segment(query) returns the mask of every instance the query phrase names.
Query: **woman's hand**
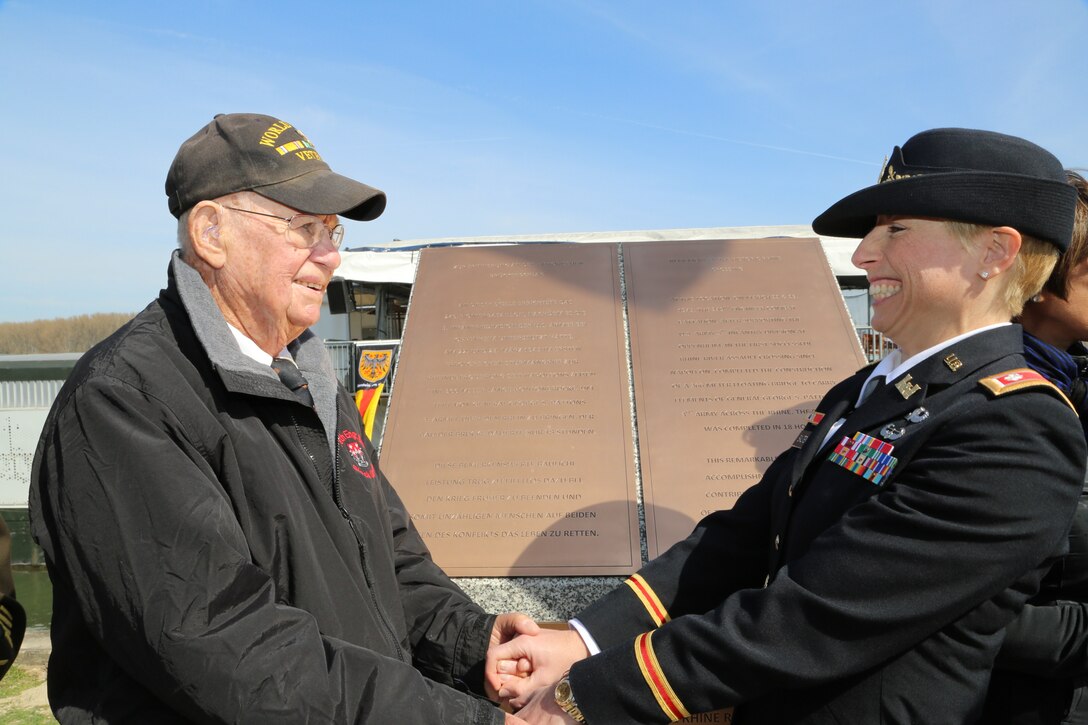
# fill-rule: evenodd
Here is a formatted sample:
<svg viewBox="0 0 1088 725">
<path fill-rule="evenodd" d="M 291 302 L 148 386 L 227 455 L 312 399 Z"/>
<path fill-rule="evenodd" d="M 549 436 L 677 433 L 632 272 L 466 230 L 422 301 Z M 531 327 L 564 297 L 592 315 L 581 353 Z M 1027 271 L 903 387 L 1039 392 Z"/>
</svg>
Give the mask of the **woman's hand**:
<svg viewBox="0 0 1088 725">
<path fill-rule="evenodd" d="M 534 636 L 519 636 L 506 643 L 491 648 L 488 653 L 485 671 L 488 687 L 496 690 L 500 701 L 519 708 L 526 704 L 536 689 L 554 684 L 576 662 L 589 656 L 588 648 L 575 630 L 550 630 L 544 629 Z"/>
<path fill-rule="evenodd" d="M 577 725 L 575 720 L 562 710 L 555 701 L 554 694 L 554 684 L 540 688 L 532 694 L 526 706 L 517 715 L 530 725 Z"/>
<path fill-rule="evenodd" d="M 540 628 L 534 620 L 526 615 L 517 612 L 502 614 L 497 617 L 491 633 L 489 644 L 487 662 L 491 663 L 491 652 L 497 647 L 519 636 L 535 636 L 540 632 Z M 499 702 L 497 680 L 485 675 L 484 682 L 485 691 L 489 699 L 495 702 Z M 528 660 L 521 665 L 527 673 L 530 668 Z M 490 672 L 490 667 L 485 671 Z"/>
</svg>

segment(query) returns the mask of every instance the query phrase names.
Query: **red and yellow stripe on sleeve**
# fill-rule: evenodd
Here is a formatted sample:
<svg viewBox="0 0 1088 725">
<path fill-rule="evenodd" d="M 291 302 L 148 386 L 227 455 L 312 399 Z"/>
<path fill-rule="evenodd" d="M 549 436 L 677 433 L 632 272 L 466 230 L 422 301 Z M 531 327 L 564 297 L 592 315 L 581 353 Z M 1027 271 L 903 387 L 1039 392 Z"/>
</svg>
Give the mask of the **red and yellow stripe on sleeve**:
<svg viewBox="0 0 1088 725">
<path fill-rule="evenodd" d="M 625 582 L 635 593 L 646 609 L 655 625 L 659 627 L 670 620 L 669 614 L 656 594 L 643 577 L 638 574 L 634 574 Z"/>
<path fill-rule="evenodd" d="M 652 631 L 640 635 L 636 638 L 634 646 L 636 660 L 648 686 L 662 710 L 670 720 L 674 722 L 690 717 L 691 713 L 687 710 L 676 694 L 663 672 L 654 652 L 651 639 Z"/>
</svg>

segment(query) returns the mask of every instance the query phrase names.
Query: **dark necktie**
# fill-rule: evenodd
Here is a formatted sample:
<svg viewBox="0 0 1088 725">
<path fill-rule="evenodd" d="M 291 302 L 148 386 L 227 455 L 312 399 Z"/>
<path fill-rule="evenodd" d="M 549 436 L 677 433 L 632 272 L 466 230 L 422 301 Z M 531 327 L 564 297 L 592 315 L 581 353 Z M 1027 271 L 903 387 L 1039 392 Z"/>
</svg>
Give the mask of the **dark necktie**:
<svg viewBox="0 0 1088 725">
<path fill-rule="evenodd" d="M 279 376 L 281 380 L 295 395 L 299 401 L 310 407 L 314 407 L 314 402 L 311 394 L 308 389 L 308 383 L 291 358 L 273 358 L 271 366 Z"/>
<path fill-rule="evenodd" d="M 884 375 L 879 375 L 870 379 L 866 384 L 860 397 L 857 408 L 859 407 L 881 386 L 885 383 L 886 379 Z"/>
</svg>

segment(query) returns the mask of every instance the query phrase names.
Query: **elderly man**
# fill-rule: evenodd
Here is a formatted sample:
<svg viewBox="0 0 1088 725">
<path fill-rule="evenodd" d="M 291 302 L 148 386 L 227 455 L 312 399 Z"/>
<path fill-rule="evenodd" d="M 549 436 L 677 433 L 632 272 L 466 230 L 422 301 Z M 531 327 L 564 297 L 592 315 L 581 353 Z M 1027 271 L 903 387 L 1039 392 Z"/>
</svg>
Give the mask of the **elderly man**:
<svg viewBox="0 0 1088 725">
<path fill-rule="evenodd" d="M 54 405 L 37 449 L 31 495 L 32 530 L 45 553 L 55 593 L 48 696 L 61 722 L 472 723 L 520 722 L 470 692 L 483 690 L 482 664 L 488 645 L 538 630 L 524 615 L 487 616 L 434 564 L 395 491 L 381 474 L 351 398 L 338 384 L 320 339 L 307 329 L 317 321 L 326 285 L 338 264 L 343 231 L 337 217 L 372 221 L 385 209 L 383 192 L 332 172 L 308 138 L 290 124 L 261 114 L 221 114 L 181 146 L 167 176 L 168 207 L 177 218 L 180 249 L 171 260 L 167 289 L 131 322 L 83 356 Z"/>
</svg>

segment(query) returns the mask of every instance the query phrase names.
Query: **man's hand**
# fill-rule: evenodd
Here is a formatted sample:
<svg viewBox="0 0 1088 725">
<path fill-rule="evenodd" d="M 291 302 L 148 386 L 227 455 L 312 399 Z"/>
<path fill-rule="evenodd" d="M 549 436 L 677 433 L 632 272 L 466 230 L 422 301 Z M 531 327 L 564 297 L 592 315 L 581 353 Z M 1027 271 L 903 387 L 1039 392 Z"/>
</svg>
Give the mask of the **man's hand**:
<svg viewBox="0 0 1088 725">
<path fill-rule="evenodd" d="M 487 662 L 491 662 L 491 652 L 494 648 L 507 642 L 519 636 L 535 636 L 540 632 L 540 628 L 532 618 L 520 613 L 506 613 L 498 616 L 493 627 L 490 637 Z M 484 680 L 485 691 L 489 699 L 495 702 L 499 702 L 496 683 L 498 679 L 486 674 Z M 526 660 L 522 665 L 526 674 L 530 668 L 530 664 Z M 490 673 L 490 663 L 486 671 Z M 515 664 L 515 672 L 517 668 Z"/>
<path fill-rule="evenodd" d="M 498 615 L 492 630 L 490 638 L 489 649 L 509 641 L 520 635 L 534 636 L 540 632 L 540 628 L 534 620 L 525 614 L 514 612 Z"/>
<path fill-rule="evenodd" d="M 554 683 L 538 689 L 532 694 L 524 708 L 518 711 L 518 716 L 531 725 L 577 725 L 576 721 L 561 709 L 555 701 L 554 694 Z"/>
<path fill-rule="evenodd" d="M 578 633 L 573 630 L 541 630 L 534 636 L 520 636 L 506 643 L 489 649 L 485 669 L 485 678 L 489 692 L 493 689 L 497 692 L 500 702 L 507 702 L 516 709 L 526 704 L 534 690 L 557 682 L 573 663 L 589 656 L 589 651 Z"/>
</svg>

